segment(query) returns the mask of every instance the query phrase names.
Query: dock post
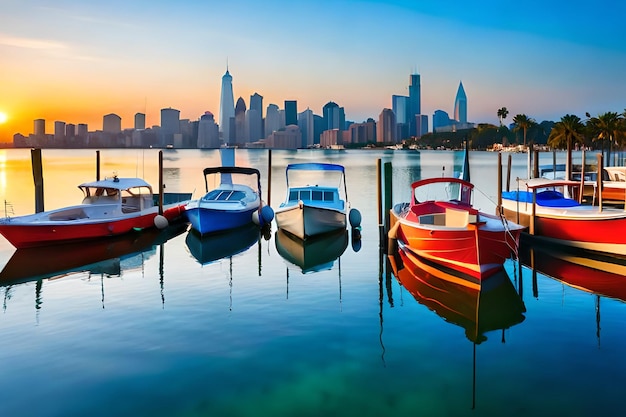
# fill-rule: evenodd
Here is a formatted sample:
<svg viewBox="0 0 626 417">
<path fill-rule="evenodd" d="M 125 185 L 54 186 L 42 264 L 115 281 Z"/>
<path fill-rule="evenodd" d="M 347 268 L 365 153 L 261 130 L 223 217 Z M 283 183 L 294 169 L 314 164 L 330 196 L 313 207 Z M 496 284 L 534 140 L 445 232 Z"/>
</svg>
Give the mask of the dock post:
<svg viewBox="0 0 626 417">
<path fill-rule="evenodd" d="M 507 168 L 506 190 L 506 192 L 510 191 L 511 172 L 512 166 L 512 157 L 511 153 L 508 153 Z"/>
<path fill-rule="evenodd" d="M 497 159 L 497 210 L 499 215 L 501 215 L 503 210 L 502 209 L 502 157 L 501 152 L 498 152 Z"/>
<path fill-rule="evenodd" d="M 538 150 L 534 150 L 534 154 L 533 171 L 533 178 L 538 178 L 540 177 L 539 170 L 539 152 Z"/>
<path fill-rule="evenodd" d="M 268 165 L 267 194 L 267 205 L 271 207 L 271 182 L 272 162 L 272 149 L 268 149 Z"/>
<path fill-rule="evenodd" d="M 35 190 L 35 212 L 39 213 L 44 211 L 44 186 L 43 177 L 42 162 L 41 149 L 39 148 L 37 149 L 32 149 L 31 154 L 32 170 L 34 182 Z"/>
<path fill-rule="evenodd" d="M 602 190 L 602 181 L 603 159 L 603 155 L 601 154 L 597 154 L 597 165 L 598 169 L 597 178 L 597 185 L 596 187 L 598 195 L 599 211 L 602 211 L 603 207 Z"/>
<path fill-rule="evenodd" d="M 377 200 L 378 216 L 379 238 L 379 245 L 381 249 L 383 248 L 384 236 L 383 238 L 384 230 L 382 220 L 382 173 L 381 166 L 382 163 L 380 157 L 377 160 Z"/>
<path fill-rule="evenodd" d="M 384 215 L 385 233 L 389 230 L 386 229 L 389 227 L 389 213 L 392 207 L 392 163 L 387 161 L 384 165 L 384 191 L 385 189 L 384 198 L 384 204 L 383 211 Z"/>
<path fill-rule="evenodd" d="M 96 152 L 96 181 L 99 181 L 100 179 L 100 152 L 98 149 Z"/>
<path fill-rule="evenodd" d="M 158 211 L 159 215 L 163 215 L 163 200 L 164 196 L 163 194 L 164 190 L 163 169 L 163 151 L 159 149 L 159 164 L 158 162 L 159 168 L 159 209 Z"/>
</svg>

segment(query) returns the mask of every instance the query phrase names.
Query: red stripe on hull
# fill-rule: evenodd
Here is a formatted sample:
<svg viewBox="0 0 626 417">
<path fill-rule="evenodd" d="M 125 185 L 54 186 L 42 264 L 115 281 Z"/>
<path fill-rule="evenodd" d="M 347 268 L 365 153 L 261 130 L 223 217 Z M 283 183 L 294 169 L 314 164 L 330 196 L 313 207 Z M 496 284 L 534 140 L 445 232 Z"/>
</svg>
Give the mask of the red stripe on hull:
<svg viewBox="0 0 626 417">
<path fill-rule="evenodd" d="M 535 235 L 542 236 L 567 241 L 588 242 L 598 244 L 604 243 L 613 244 L 624 244 L 626 241 L 626 218 L 601 220 L 599 219 L 568 219 L 558 218 L 536 217 L 535 222 Z"/>
</svg>

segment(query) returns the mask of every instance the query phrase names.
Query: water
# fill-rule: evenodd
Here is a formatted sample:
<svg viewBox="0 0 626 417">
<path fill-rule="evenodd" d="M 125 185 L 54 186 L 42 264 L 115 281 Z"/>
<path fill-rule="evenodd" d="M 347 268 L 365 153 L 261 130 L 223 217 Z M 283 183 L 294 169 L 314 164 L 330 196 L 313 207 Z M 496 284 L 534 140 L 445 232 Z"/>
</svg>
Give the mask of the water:
<svg viewBox="0 0 626 417">
<path fill-rule="evenodd" d="M 488 328 L 475 344 L 463 322 L 443 313 L 447 298 L 416 299 L 394 276 L 390 266 L 379 251 L 376 160 L 393 162 L 393 202 L 408 200 L 410 183 L 418 178 L 446 174 L 462 168 L 462 152 L 362 151 L 272 151 L 271 205 L 278 205 L 285 195 L 284 167 L 291 162 L 322 161 L 346 165 L 348 197 L 363 217 L 361 246 L 349 240 L 339 259 L 321 259 L 321 270 L 304 274 L 300 266 L 286 261 L 277 250 L 275 225 L 270 239 L 248 240 L 232 246 L 233 239 L 199 243 L 183 231 L 172 231 L 172 236 L 155 236 L 146 233 L 104 245 L 79 245 L 56 252 L 28 251 L 18 266 L 24 276 L 0 282 L 1 311 L 0 316 L 0 416 L 138 416 L 255 416 L 556 415 L 616 415 L 622 407 L 624 364 L 626 305 L 610 291 L 623 286 L 616 274 L 605 296 L 595 295 L 533 271 L 513 260 L 506 262 L 507 282 L 522 295 L 511 303 L 496 305 L 488 317 L 504 322 L 504 328 Z M 75 203 L 81 196 L 75 185 L 95 178 L 95 150 L 43 150 L 46 210 Z M 9 201 L 14 214 L 28 214 L 35 209 L 29 150 L 0 150 L 0 198 Z M 166 190 L 170 192 L 204 191 L 202 168 L 220 163 L 218 151 L 164 150 Z M 101 175 L 140 176 L 157 185 L 157 151 L 107 150 L 101 152 Z M 476 204 L 487 212 L 495 209 L 496 181 L 496 154 L 471 152 L 471 179 L 477 185 Z M 267 193 L 268 153 L 262 149 L 236 152 L 237 164 L 259 167 Z M 526 176 L 526 155 L 513 155 L 512 178 Z M 9 264 L 15 249 L 0 240 L 0 268 Z M 47 274 L 45 264 L 63 261 L 66 271 Z M 510 323 L 502 317 L 521 304 L 525 311 Z M 113 258 L 104 263 L 88 253 L 111 253 Z M 495 297 L 481 300 L 483 307 L 503 299 Z M 211 259 L 230 251 L 238 254 L 220 259 Z M 464 300 L 465 294 L 449 293 Z"/>
</svg>

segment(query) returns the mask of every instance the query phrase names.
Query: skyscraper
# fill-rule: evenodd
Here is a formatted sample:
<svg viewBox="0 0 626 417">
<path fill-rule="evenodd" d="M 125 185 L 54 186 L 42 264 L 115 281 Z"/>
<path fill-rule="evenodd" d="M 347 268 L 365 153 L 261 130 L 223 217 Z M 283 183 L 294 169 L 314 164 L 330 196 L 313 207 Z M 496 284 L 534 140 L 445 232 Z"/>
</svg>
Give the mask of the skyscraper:
<svg viewBox="0 0 626 417">
<path fill-rule="evenodd" d="M 174 145 L 174 136 L 180 133 L 180 111 L 176 109 L 171 108 L 161 108 L 161 114 L 160 145 L 163 146 L 170 145 Z"/>
<path fill-rule="evenodd" d="M 467 99 L 466 94 L 463 87 L 462 82 L 460 82 L 457 92 L 455 100 L 454 111 L 454 119 L 458 122 L 462 124 L 467 124 Z"/>
<path fill-rule="evenodd" d="M 262 108 L 263 97 L 257 93 L 250 96 L 250 107 L 247 113 L 247 126 L 249 134 L 247 138 L 249 142 L 256 142 L 264 137 L 263 127 Z"/>
<path fill-rule="evenodd" d="M 274 104 L 269 104 L 266 110 L 265 127 L 265 138 L 267 138 L 275 131 L 279 130 L 281 126 L 280 125 L 280 120 L 279 107 Z"/>
<path fill-rule="evenodd" d="M 285 106 L 285 126 L 293 125 L 297 125 L 297 100 L 285 100 L 284 104 Z"/>
<path fill-rule="evenodd" d="M 421 97 L 420 74 L 410 74 L 409 95 L 409 132 L 411 136 L 416 136 L 417 131 L 415 126 L 417 125 L 415 116 L 421 114 Z"/>
<path fill-rule="evenodd" d="M 325 123 L 325 130 L 339 129 L 341 131 L 345 130 L 345 112 L 343 107 L 339 107 L 339 105 L 331 101 L 323 106 L 323 116 Z"/>
<path fill-rule="evenodd" d="M 231 137 L 230 132 L 230 119 L 235 117 L 233 89 L 232 86 L 232 76 L 230 75 L 227 67 L 226 73 L 222 76 L 222 82 L 220 106 L 219 126 L 219 130 L 222 135 L 224 143 L 228 144 Z"/>
<path fill-rule="evenodd" d="M 394 112 L 390 109 L 386 108 L 382 110 L 379 116 L 379 120 L 377 126 L 377 142 L 382 143 L 396 143 L 396 121 Z"/>
<path fill-rule="evenodd" d="M 245 102 L 242 97 L 239 97 L 236 104 L 234 113 L 235 113 L 234 119 L 235 121 L 235 130 L 234 135 L 235 143 L 242 144 L 247 142 L 246 122 L 246 110 L 247 110 Z"/>
<path fill-rule="evenodd" d="M 145 123 L 146 117 L 144 113 L 136 113 L 134 117 L 134 128 L 137 129 L 145 129 Z"/>
</svg>

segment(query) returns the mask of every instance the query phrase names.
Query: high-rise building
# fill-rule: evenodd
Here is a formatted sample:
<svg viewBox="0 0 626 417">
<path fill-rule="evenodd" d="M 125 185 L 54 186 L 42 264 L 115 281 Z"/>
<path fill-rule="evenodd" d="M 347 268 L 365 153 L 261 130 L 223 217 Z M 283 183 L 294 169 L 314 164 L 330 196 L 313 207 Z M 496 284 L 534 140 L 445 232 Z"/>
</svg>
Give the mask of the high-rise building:
<svg viewBox="0 0 626 417">
<path fill-rule="evenodd" d="M 111 113 L 103 116 L 103 132 L 107 133 L 116 134 L 121 132 L 121 117 L 115 114 Z"/>
<path fill-rule="evenodd" d="M 231 138 L 230 130 L 231 122 L 231 118 L 235 118 L 235 109 L 232 82 L 232 77 L 229 72 L 227 67 L 226 73 L 222 76 L 222 79 L 220 107 L 219 124 L 219 130 L 222 135 L 224 142 L 228 144 Z"/>
<path fill-rule="evenodd" d="M 266 109 L 265 128 L 265 133 L 264 137 L 266 138 L 270 136 L 273 132 L 279 130 L 281 127 L 281 123 L 279 107 L 274 104 L 269 104 Z"/>
<path fill-rule="evenodd" d="M 327 103 L 323 106 L 323 116 L 325 123 L 325 130 L 338 129 L 342 131 L 345 130 L 345 115 L 344 108 L 335 103 L 331 101 Z"/>
<path fill-rule="evenodd" d="M 77 131 L 76 136 L 82 139 L 82 140 L 86 140 L 88 136 L 88 125 L 84 123 L 79 123 L 77 127 Z"/>
<path fill-rule="evenodd" d="M 214 116 L 211 112 L 207 111 L 200 118 L 198 125 L 198 129 L 197 148 L 219 148 L 220 146 L 219 132 L 218 125 L 215 123 Z"/>
<path fill-rule="evenodd" d="M 40 137 L 41 137 L 45 136 L 45 119 L 35 119 L 34 122 L 34 135 Z"/>
<path fill-rule="evenodd" d="M 145 114 L 141 113 L 136 113 L 134 117 L 134 129 L 140 130 L 145 129 L 145 122 L 146 118 Z"/>
<path fill-rule="evenodd" d="M 416 122 L 415 115 L 421 114 L 421 97 L 420 74 L 410 74 L 409 95 L 409 133 L 412 137 L 416 135 Z"/>
<path fill-rule="evenodd" d="M 180 111 L 176 109 L 170 108 L 161 109 L 160 146 L 174 145 L 174 141 L 175 135 L 180 134 Z"/>
<path fill-rule="evenodd" d="M 409 120 L 409 97 L 400 95 L 392 95 L 392 109 L 396 117 L 396 123 L 401 124 L 408 124 Z"/>
<path fill-rule="evenodd" d="M 434 112 L 433 119 L 433 132 L 436 132 L 438 128 L 449 126 L 451 123 L 448 113 L 442 110 L 437 110 Z"/>
<path fill-rule="evenodd" d="M 62 121 L 55 121 L 54 124 L 54 140 L 57 141 L 64 140 L 65 138 L 66 123 Z"/>
<path fill-rule="evenodd" d="M 298 119 L 298 125 L 302 134 L 302 142 L 301 147 L 304 148 L 311 147 L 314 143 L 314 121 L 313 112 L 308 108 L 304 112 L 300 113 Z"/>
<path fill-rule="evenodd" d="M 285 126 L 293 125 L 297 125 L 297 100 L 285 100 L 284 104 L 285 114 Z"/>
<path fill-rule="evenodd" d="M 349 126 L 350 138 L 350 143 L 355 144 L 359 144 L 376 143 L 376 122 L 370 117 L 366 122 L 360 123 L 354 123 Z"/>
<path fill-rule="evenodd" d="M 462 124 L 467 124 L 467 99 L 466 94 L 464 90 L 462 82 L 460 82 L 457 92 L 455 100 L 454 111 L 454 119 L 458 122 Z"/>
<path fill-rule="evenodd" d="M 382 143 L 396 143 L 396 125 L 395 114 L 391 109 L 385 108 L 381 112 L 379 116 L 379 120 L 377 126 L 377 142 Z"/>
<path fill-rule="evenodd" d="M 248 141 L 251 142 L 256 142 L 264 137 L 263 125 L 262 108 L 263 97 L 257 93 L 250 96 L 250 107 L 247 113 L 247 117 Z"/>
<path fill-rule="evenodd" d="M 246 130 L 246 106 L 245 102 L 242 97 L 239 97 L 236 103 L 235 108 L 235 114 L 234 118 L 235 122 L 235 133 L 234 135 L 235 143 L 240 144 L 246 143 L 248 136 Z"/>
</svg>

